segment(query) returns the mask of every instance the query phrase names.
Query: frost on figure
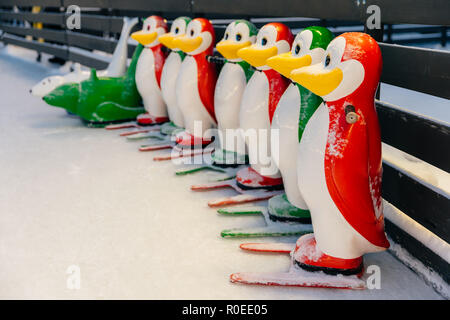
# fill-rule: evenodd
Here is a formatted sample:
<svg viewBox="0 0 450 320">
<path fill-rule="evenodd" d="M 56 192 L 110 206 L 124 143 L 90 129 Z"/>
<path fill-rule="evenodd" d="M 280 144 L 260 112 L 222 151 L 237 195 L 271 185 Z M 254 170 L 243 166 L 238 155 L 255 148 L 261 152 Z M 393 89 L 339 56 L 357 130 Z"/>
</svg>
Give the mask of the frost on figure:
<svg viewBox="0 0 450 320">
<path fill-rule="evenodd" d="M 381 51 L 375 40 L 365 33 L 346 33 L 334 39 L 329 45 L 322 62 L 291 71 L 292 79 L 314 93 L 322 97 L 324 101 L 308 122 L 303 133 L 298 150 L 298 186 L 310 211 L 314 233 L 300 237 L 291 255 L 292 259 L 291 271 L 296 269 L 303 271 L 287 279 L 283 273 L 278 276 L 263 274 L 242 274 L 232 275 L 232 281 L 252 284 L 264 284 L 361 288 L 353 282 L 363 273 L 363 254 L 386 250 L 389 246 L 384 230 L 381 195 L 381 143 L 379 126 L 374 103 L 374 98 L 381 72 Z M 309 282 L 311 276 L 324 275 L 318 279 Z M 332 279 L 345 281 L 344 285 L 335 283 Z M 353 111 L 356 115 L 348 116 Z"/>
</svg>

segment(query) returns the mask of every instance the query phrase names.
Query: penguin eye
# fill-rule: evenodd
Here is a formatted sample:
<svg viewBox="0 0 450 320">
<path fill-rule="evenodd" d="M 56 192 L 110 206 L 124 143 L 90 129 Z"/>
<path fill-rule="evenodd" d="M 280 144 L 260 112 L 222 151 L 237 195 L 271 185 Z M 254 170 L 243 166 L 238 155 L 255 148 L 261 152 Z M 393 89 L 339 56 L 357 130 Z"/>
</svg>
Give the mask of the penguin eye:
<svg viewBox="0 0 450 320">
<path fill-rule="evenodd" d="M 174 32 L 176 34 L 178 34 L 179 30 L 179 28 L 177 27 Z"/>
<path fill-rule="evenodd" d="M 325 65 L 325 67 L 329 66 L 331 59 L 329 53 L 326 57 L 324 65 Z"/>
<path fill-rule="evenodd" d="M 294 52 L 296 54 L 298 54 L 299 53 L 301 48 L 299 44 L 298 43 L 295 47 Z"/>
<path fill-rule="evenodd" d="M 225 33 L 224 39 L 227 40 L 229 38 L 229 34 L 227 33 Z"/>
<path fill-rule="evenodd" d="M 262 38 L 261 42 L 262 46 L 265 46 L 267 43 L 267 38 Z"/>
<path fill-rule="evenodd" d="M 238 33 L 237 35 L 236 33 L 236 41 L 241 41 L 242 37 L 242 35 Z"/>
<path fill-rule="evenodd" d="M 147 31 L 150 31 L 151 27 L 149 24 L 147 27 Z"/>
<path fill-rule="evenodd" d="M 190 33 L 191 36 L 194 36 L 194 30 L 191 30 Z"/>
</svg>

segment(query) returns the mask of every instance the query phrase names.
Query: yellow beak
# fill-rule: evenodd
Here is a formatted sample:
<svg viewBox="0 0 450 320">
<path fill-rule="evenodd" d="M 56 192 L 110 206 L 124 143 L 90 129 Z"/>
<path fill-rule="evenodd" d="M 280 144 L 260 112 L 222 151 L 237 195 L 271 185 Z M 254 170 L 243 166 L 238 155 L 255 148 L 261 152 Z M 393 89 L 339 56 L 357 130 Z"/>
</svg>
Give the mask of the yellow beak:
<svg viewBox="0 0 450 320">
<path fill-rule="evenodd" d="M 218 43 L 217 42 L 216 48 L 221 55 L 227 59 L 232 60 L 239 59 L 239 56 L 237 55 L 237 51 L 243 48 L 250 46 L 252 43 L 249 41 L 244 42 L 240 43 L 236 43 L 228 40 L 223 40 Z"/>
<path fill-rule="evenodd" d="M 166 33 L 158 37 L 158 41 L 161 43 L 166 47 L 170 49 L 172 49 L 176 48 L 173 43 L 175 37 L 170 33 Z"/>
<path fill-rule="evenodd" d="M 237 53 L 238 56 L 250 64 L 254 67 L 260 67 L 266 65 L 267 59 L 277 54 L 278 50 L 276 46 L 271 47 L 266 49 L 262 49 L 255 46 L 257 45 L 251 45 L 251 46 L 240 49 Z"/>
<path fill-rule="evenodd" d="M 157 36 L 158 36 L 157 32 L 148 33 L 141 31 L 136 31 L 138 32 L 134 32 L 131 36 L 133 39 L 137 41 L 144 46 L 149 44 L 156 40 Z"/>
<path fill-rule="evenodd" d="M 184 35 L 179 37 L 174 38 L 173 43 L 174 46 L 184 52 L 187 53 L 191 52 L 195 50 L 201 45 L 202 41 L 202 37 L 199 36 L 195 38 L 190 38 Z"/>
<path fill-rule="evenodd" d="M 281 54 L 272 57 L 267 60 L 266 64 L 270 67 L 289 79 L 292 70 L 311 65 L 312 60 L 311 56 L 307 54 L 301 57 L 295 57 L 289 52 Z"/>
<path fill-rule="evenodd" d="M 343 73 L 340 68 L 335 68 L 331 70 L 318 69 L 316 64 L 312 66 L 305 67 L 298 69 L 292 71 L 290 75 L 291 79 L 309 90 L 315 94 L 319 96 L 324 96 L 330 93 L 336 89 L 342 81 L 343 77 Z"/>
</svg>

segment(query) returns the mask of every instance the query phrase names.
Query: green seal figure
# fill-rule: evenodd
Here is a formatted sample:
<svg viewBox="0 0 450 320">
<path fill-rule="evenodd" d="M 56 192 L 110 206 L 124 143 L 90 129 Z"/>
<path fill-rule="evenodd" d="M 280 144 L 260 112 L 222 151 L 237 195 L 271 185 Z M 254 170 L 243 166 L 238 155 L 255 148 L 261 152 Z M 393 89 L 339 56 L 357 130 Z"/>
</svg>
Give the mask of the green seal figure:
<svg viewBox="0 0 450 320">
<path fill-rule="evenodd" d="M 133 120 L 146 110 L 141 105 L 141 98 L 137 90 L 135 80 L 135 76 L 137 61 L 143 49 L 143 45 L 138 45 L 135 51 L 130 65 L 125 75 L 121 77 L 98 77 L 95 69 L 92 68 L 90 78 L 80 83 L 70 83 L 59 86 L 42 98 L 46 103 L 53 106 L 62 108 L 72 113 L 77 115 L 90 126 L 103 126 L 107 124 Z"/>
</svg>

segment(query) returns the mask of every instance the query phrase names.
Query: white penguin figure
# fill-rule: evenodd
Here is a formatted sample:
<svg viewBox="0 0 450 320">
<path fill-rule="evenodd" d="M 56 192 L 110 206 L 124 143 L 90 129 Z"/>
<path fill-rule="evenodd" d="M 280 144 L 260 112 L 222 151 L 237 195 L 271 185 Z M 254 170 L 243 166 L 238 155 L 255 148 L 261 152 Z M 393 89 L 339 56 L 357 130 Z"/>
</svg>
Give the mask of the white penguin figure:
<svg viewBox="0 0 450 320">
<path fill-rule="evenodd" d="M 224 37 L 216 46 L 217 51 L 222 54 L 226 61 L 220 72 L 216 85 L 214 96 L 215 111 L 218 124 L 220 144 L 220 150 L 214 150 L 213 159 L 216 163 L 223 164 L 243 164 L 247 161 L 245 142 L 239 130 L 240 126 L 239 117 L 241 102 L 247 82 L 253 74 L 253 70 L 249 63 L 244 61 L 237 55 L 237 51 L 254 43 L 256 39 L 257 29 L 253 24 L 245 20 L 237 20 L 230 23 L 225 30 Z"/>
<path fill-rule="evenodd" d="M 171 26 L 170 32 L 159 36 L 158 39 L 163 45 L 171 50 L 171 51 L 164 64 L 161 77 L 161 89 L 163 98 L 167 106 L 168 114 L 170 121 L 178 128 L 184 128 L 184 119 L 176 99 L 176 82 L 182 62 L 185 57 L 185 53 L 173 45 L 175 37 L 183 36 L 185 34 L 187 26 L 191 19 L 187 17 L 179 17 L 174 20 Z"/>
<path fill-rule="evenodd" d="M 161 93 L 160 83 L 162 70 L 165 59 L 165 54 L 162 50 L 162 45 L 157 38 L 168 31 L 166 20 L 158 16 L 150 16 L 145 20 L 141 31 L 135 32 L 130 36 L 144 46 L 144 50 L 141 54 L 137 63 L 135 78 L 137 89 L 142 98 L 144 106 L 147 112 L 138 116 L 137 121 L 139 125 L 151 125 L 160 124 L 168 121 L 167 109 Z"/>
<path fill-rule="evenodd" d="M 270 23 L 265 25 L 259 30 L 255 44 L 238 51 L 237 55 L 257 69 L 247 84 L 241 101 L 240 116 L 240 126 L 245 137 L 251 167 L 239 170 L 236 177 L 238 185 L 245 188 L 272 188 L 281 189 L 283 185 L 282 179 L 279 171 L 271 158 L 270 135 L 270 128 L 273 115 L 278 102 L 288 85 L 288 81 L 277 72 L 266 65 L 267 59 L 278 54 L 290 51 L 290 46 L 294 36 L 286 25 L 279 23 Z"/>
</svg>

